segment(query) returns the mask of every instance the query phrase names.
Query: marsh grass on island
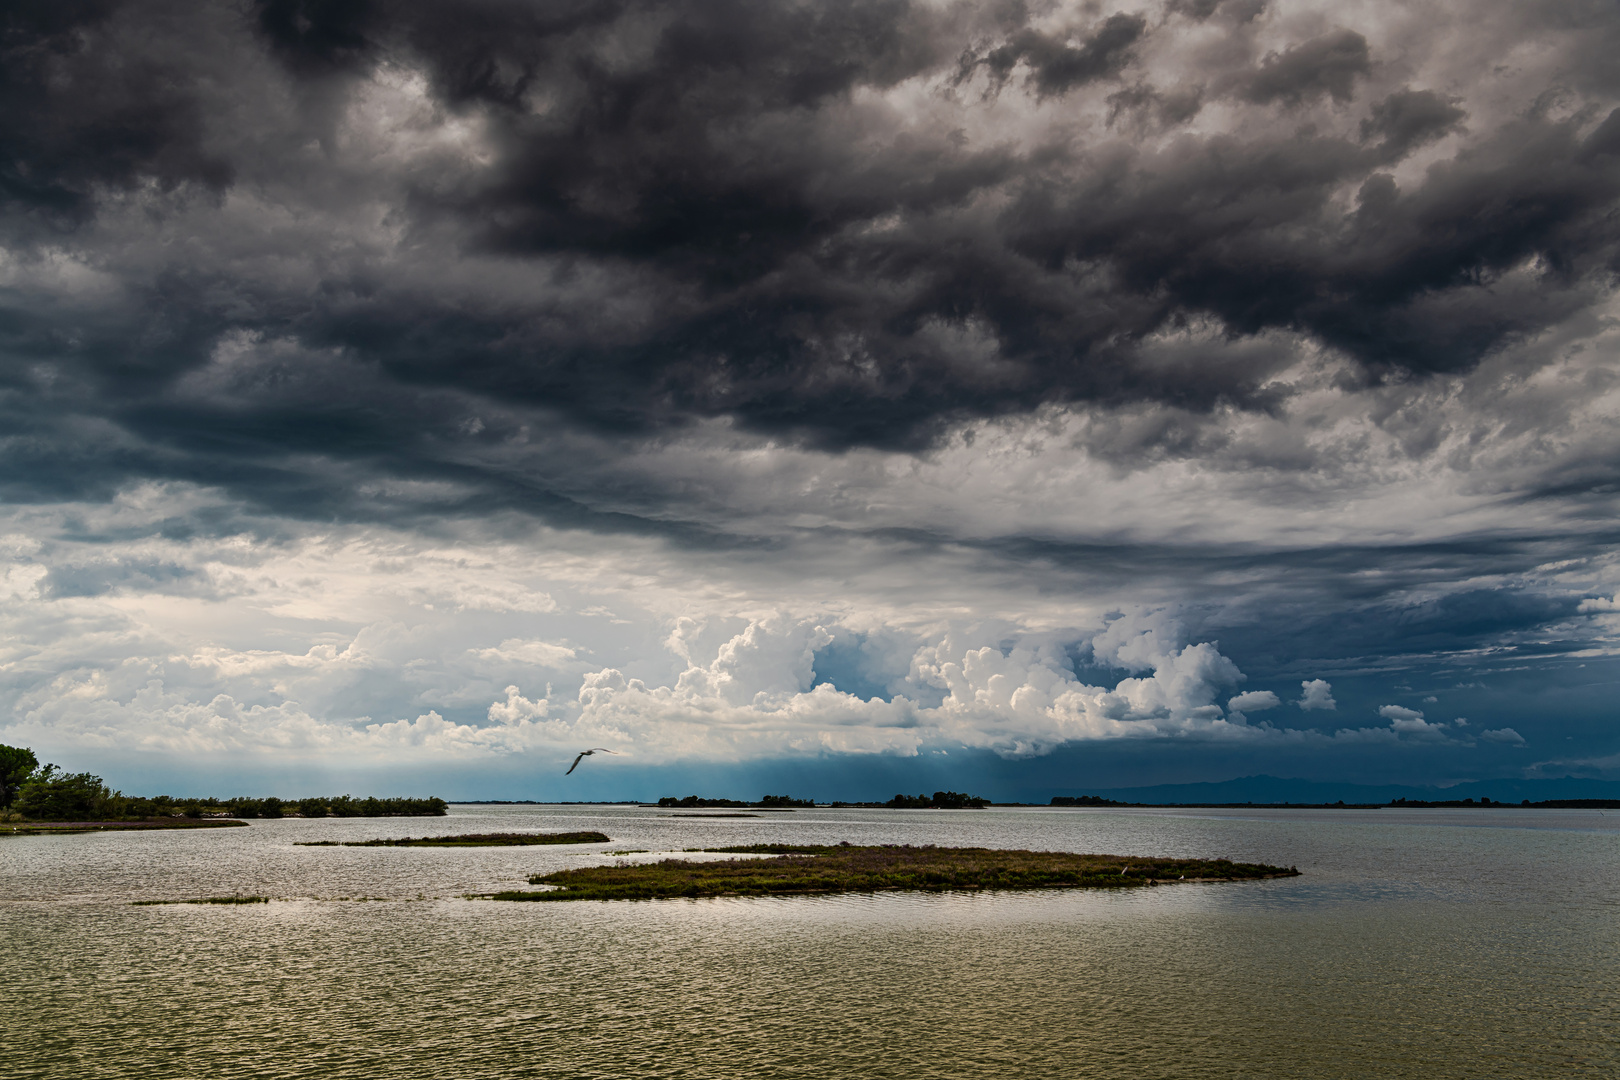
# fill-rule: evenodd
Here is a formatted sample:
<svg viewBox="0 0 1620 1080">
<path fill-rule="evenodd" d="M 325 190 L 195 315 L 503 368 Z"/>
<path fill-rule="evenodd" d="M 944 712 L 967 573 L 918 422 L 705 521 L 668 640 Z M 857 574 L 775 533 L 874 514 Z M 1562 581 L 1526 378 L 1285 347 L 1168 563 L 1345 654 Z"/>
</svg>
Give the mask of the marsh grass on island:
<svg viewBox="0 0 1620 1080">
<path fill-rule="evenodd" d="M 504 833 L 464 834 L 451 836 L 368 840 L 364 841 L 323 841 L 301 842 L 295 846 L 400 847 L 489 847 L 584 844 L 611 842 L 611 838 L 602 833 L 593 831 L 547 833 Z"/>
<path fill-rule="evenodd" d="M 1026 890 L 1081 887 L 1145 887 L 1186 882 L 1243 881 L 1299 876 L 1297 868 L 1216 860 L 1149 858 L 1000 849 L 896 845 L 873 846 L 765 844 L 703 850 L 762 857 L 705 862 L 677 859 L 642 864 L 587 867 L 531 876 L 529 882 L 549 889 L 504 891 L 472 898 L 524 901 L 831 894 L 848 892 Z"/>
<path fill-rule="evenodd" d="M 131 906 L 209 905 L 222 905 L 226 906 L 237 905 L 266 904 L 270 903 L 270 897 L 259 895 L 233 895 L 176 900 L 139 900 L 131 902 Z"/>
</svg>

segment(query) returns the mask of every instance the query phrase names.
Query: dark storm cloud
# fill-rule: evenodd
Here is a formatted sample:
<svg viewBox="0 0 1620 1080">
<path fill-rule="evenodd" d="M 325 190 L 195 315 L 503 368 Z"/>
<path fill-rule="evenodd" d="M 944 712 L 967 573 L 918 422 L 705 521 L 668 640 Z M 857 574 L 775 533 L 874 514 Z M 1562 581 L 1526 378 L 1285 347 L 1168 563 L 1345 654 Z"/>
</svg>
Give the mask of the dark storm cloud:
<svg viewBox="0 0 1620 1080">
<path fill-rule="evenodd" d="M 146 180 L 168 187 L 191 183 L 218 191 L 232 180 L 231 165 L 202 148 L 204 108 L 193 72 L 124 40 L 108 25 L 119 0 L 15 0 L 0 11 L 0 204 L 9 214 L 66 228 L 92 214 L 97 195 L 126 190 Z"/>
<path fill-rule="evenodd" d="M 1560 34 L 1570 60 L 1538 102 L 1476 118 L 1469 98 L 1406 82 L 1410 64 L 1331 20 L 1262 40 L 1260 5 L 1198 2 L 1107 14 L 1019 4 L 798 3 L 265 0 L 253 6 L 100 2 L 11 5 L 5 18 L 0 185 L 18 258 L 58 245 L 122 278 L 104 304 L 12 289 L 0 322 L 16 485 L 86 492 L 137 475 L 236 477 L 230 486 L 278 491 L 268 458 L 306 450 L 367 467 L 429 476 L 455 468 L 434 458 L 435 393 L 543 408 L 600 430 L 648 434 L 703 416 L 825 445 L 923 446 L 960 419 L 1070 402 L 1274 409 L 1278 350 L 1270 345 L 1165 364 L 1150 357 L 1149 338 L 1197 324 L 1228 344 L 1285 332 L 1343 353 L 1367 380 L 1458 371 L 1607 297 L 1617 260 L 1620 118 L 1599 95 L 1611 80 L 1594 42 L 1613 37 L 1615 20 L 1597 8 L 1528 15 L 1522 34 Z M 418 72 L 444 118 L 478 123 L 482 147 L 444 166 L 376 164 L 371 178 L 339 173 L 339 122 L 377 80 Z M 254 197 L 297 214 L 335 213 L 336 193 L 373 185 L 404 240 L 390 256 L 358 256 L 353 245 L 283 250 L 267 226 L 242 255 L 189 256 L 191 240 L 220 246 L 234 225 L 194 223 L 184 198 Z M 306 398 L 253 393 L 231 406 L 173 392 L 233 332 L 293 341 L 368 365 L 376 379 L 305 387 Z M 138 199 L 155 199 L 146 265 L 124 273 L 97 245 L 116 243 L 97 228 Z M 535 268 L 526 298 L 493 303 L 448 272 L 466 257 Z M 1410 155 L 1457 131 L 1468 140 L 1423 170 L 1400 170 Z M 965 129 L 984 109 L 1010 124 L 1046 109 L 1020 134 Z M 879 96 L 910 81 L 926 107 L 903 117 Z M 1248 117 L 1219 131 L 1187 127 L 1214 103 Z M 1149 61 L 1191 26 L 1207 36 L 1168 65 Z M 262 267 L 307 257 L 311 279 L 291 284 Z M 1497 288 L 1512 273 L 1534 277 L 1525 289 Z M 634 310 L 633 320 L 601 315 L 614 302 Z M 442 287 L 420 283 L 440 263 Z"/>
<path fill-rule="evenodd" d="M 1458 127 L 1466 115 L 1454 100 L 1449 100 L 1431 91 L 1415 91 L 1407 89 L 1393 94 L 1374 105 L 1368 118 L 1361 122 L 1361 132 L 1364 140 L 1376 137 L 1381 138 L 1387 155 L 1398 160 L 1413 148 L 1439 138 Z"/>
<path fill-rule="evenodd" d="M 1414 666 L 1449 657 L 1480 668 L 1503 668 L 1525 663 L 1527 659 L 1569 655 L 1591 647 L 1589 621 L 1577 615 L 1578 598 L 1512 587 L 1468 590 L 1420 602 L 1390 602 L 1389 598 L 1332 606 L 1332 615 L 1326 615 L 1320 594 L 1290 611 L 1273 610 L 1270 615 L 1288 619 L 1288 636 L 1279 639 L 1274 620 L 1221 627 L 1213 634 L 1250 674 L 1267 677 L 1278 671 L 1326 671 L 1328 666 L 1366 664 L 1387 669 Z M 1389 553 L 1380 553 L 1375 561 L 1398 572 L 1402 569 Z"/>
<path fill-rule="evenodd" d="M 993 74 L 998 85 L 1005 83 L 1020 62 L 1029 65 L 1031 82 L 1041 95 L 1058 95 L 1083 84 L 1118 75 L 1132 57 L 1129 50 L 1143 35 L 1147 28 L 1146 20 L 1139 16 L 1116 14 L 1105 20 L 1098 29 L 1075 46 L 1055 36 L 1031 30 L 1020 31 L 1005 44 L 990 50 L 982 57 L 964 58 L 961 81 L 965 81 L 980 64 Z"/>
<path fill-rule="evenodd" d="M 1294 106 L 1327 96 L 1342 104 L 1353 99 L 1356 79 L 1370 73 L 1371 61 L 1367 40 L 1355 31 L 1341 30 L 1308 41 L 1279 53 L 1267 55 L 1257 70 L 1237 75 L 1233 81 L 1238 96 L 1248 101 L 1262 104 L 1279 103 Z"/>
<path fill-rule="evenodd" d="M 62 674 L 77 664 L 116 674 L 108 708 L 151 690 L 126 730 L 170 730 L 223 693 L 269 723 L 441 715 L 482 729 L 500 711 L 562 717 L 572 689 L 538 692 L 533 665 L 563 655 L 674 690 L 687 622 L 755 631 L 760 686 L 795 686 L 802 649 L 839 689 L 888 696 L 928 642 L 955 657 L 1035 639 L 1083 664 L 1107 661 L 1088 643 L 1113 612 L 1231 662 L 1287 702 L 1304 680 L 1333 679 L 1343 709 L 1426 705 L 1385 691 L 1385 674 L 1524 667 L 1548 684 L 1613 638 L 1615 277 L 1620 263 L 1620 23 L 1611 6 L 1507 2 L 1337 6 L 1300 0 L 864 0 L 20 0 L 0 9 L 0 487 L 6 635 L 63 644 L 0 690 L 0 706 L 69 727 L 104 723 Z M 303 672 L 296 702 L 272 669 Z"/>
<path fill-rule="evenodd" d="M 369 0 L 262 0 L 257 6 L 257 27 L 280 60 L 299 73 L 308 75 L 359 69 L 372 57 L 372 44 L 365 31 L 377 16 Z"/>
</svg>

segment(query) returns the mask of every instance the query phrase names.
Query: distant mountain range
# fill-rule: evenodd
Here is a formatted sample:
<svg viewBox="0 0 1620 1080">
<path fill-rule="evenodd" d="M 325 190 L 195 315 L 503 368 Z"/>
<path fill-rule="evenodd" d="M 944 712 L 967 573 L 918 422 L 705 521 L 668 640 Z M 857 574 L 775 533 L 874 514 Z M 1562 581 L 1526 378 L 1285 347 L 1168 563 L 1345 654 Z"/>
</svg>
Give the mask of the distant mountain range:
<svg viewBox="0 0 1620 1080">
<path fill-rule="evenodd" d="M 1433 801 L 1489 798 L 1494 801 L 1515 802 L 1566 799 L 1620 799 L 1620 782 L 1571 777 L 1533 780 L 1507 779 L 1472 781 L 1445 787 L 1358 784 L 1283 778 L 1258 775 L 1223 781 L 1124 788 L 1075 790 L 1055 793 L 1066 795 L 1096 795 L 1116 801 L 1159 805 L 1197 803 L 1386 803 L 1397 799 Z"/>
</svg>

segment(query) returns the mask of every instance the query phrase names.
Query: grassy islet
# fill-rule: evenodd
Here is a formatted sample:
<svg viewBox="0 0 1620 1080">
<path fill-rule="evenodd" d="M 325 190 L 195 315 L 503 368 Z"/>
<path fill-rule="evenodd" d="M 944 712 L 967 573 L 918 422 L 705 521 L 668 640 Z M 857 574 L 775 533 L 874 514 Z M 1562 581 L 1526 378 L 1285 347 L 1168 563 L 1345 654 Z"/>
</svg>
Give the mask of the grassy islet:
<svg viewBox="0 0 1620 1080">
<path fill-rule="evenodd" d="M 489 899 L 535 901 L 817 894 L 890 891 L 1021 890 L 1078 887 L 1142 887 L 1181 882 L 1258 880 L 1299 875 L 1297 869 L 1225 860 L 1145 858 L 1017 850 L 898 845 L 873 846 L 764 844 L 706 850 L 763 857 L 709 862 L 675 859 L 643 864 L 584 867 L 531 876 L 529 884 L 552 886 L 545 890 L 512 890 L 487 895 Z"/>
<path fill-rule="evenodd" d="M 328 841 L 301 842 L 296 846 L 412 847 L 494 847 L 601 843 L 610 842 L 611 838 L 602 833 L 593 831 L 548 833 L 490 833 L 418 838 L 379 839 L 346 842 Z"/>
<path fill-rule="evenodd" d="M 181 904 L 208 905 L 268 904 L 271 899 L 267 896 L 250 896 L 235 895 L 227 896 L 177 900 L 147 900 L 133 901 L 131 906 L 156 906 Z"/>
</svg>

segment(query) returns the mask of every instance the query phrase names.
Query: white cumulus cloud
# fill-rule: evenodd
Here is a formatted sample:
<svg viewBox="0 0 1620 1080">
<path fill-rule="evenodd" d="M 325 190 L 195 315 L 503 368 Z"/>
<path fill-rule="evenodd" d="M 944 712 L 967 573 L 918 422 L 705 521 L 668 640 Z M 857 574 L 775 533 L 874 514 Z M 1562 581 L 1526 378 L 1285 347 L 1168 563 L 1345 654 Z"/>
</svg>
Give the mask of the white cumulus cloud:
<svg viewBox="0 0 1620 1080">
<path fill-rule="evenodd" d="M 1261 711 L 1278 707 L 1282 703 L 1273 691 L 1251 691 L 1236 695 L 1227 702 L 1228 718 L 1230 722 L 1240 724 L 1247 723 L 1247 713 Z"/>
<path fill-rule="evenodd" d="M 1253 732 L 1227 721 L 1215 697 L 1244 676 L 1210 643 L 1182 644 L 1168 623 L 1119 618 L 1091 641 L 1097 656 L 1143 674 L 1124 678 L 1111 687 L 1087 685 L 1076 678 L 1062 649 L 1054 642 L 1036 640 L 1007 646 L 975 643 L 959 632 L 917 649 L 902 685 L 911 692 L 866 699 L 814 681 L 815 651 L 834 639 L 821 623 L 773 617 L 755 621 L 719 647 L 712 662 L 694 662 L 669 685 L 654 685 L 611 668 L 587 675 L 579 694 L 581 732 L 603 737 L 624 736 L 659 756 L 740 758 L 774 753 L 879 752 L 913 755 L 924 747 L 966 746 L 991 749 L 1006 756 L 1034 755 L 1075 740 L 1136 737 L 1252 737 Z M 681 627 L 671 645 L 684 651 L 699 627 Z"/>
<path fill-rule="evenodd" d="M 1337 706 L 1331 692 L 1331 685 L 1327 680 L 1315 679 L 1302 682 L 1302 696 L 1297 703 L 1300 708 L 1307 711 L 1318 710 L 1336 710 Z"/>
<path fill-rule="evenodd" d="M 1419 726 L 1424 724 L 1424 712 L 1396 705 L 1385 705 L 1378 709 L 1379 715 L 1391 721 L 1393 727 L 1397 730 L 1415 730 Z"/>
</svg>

